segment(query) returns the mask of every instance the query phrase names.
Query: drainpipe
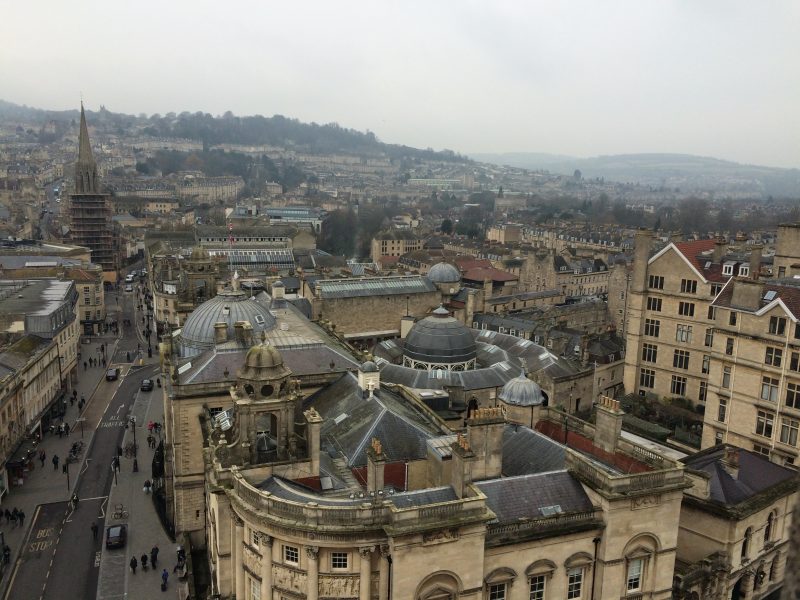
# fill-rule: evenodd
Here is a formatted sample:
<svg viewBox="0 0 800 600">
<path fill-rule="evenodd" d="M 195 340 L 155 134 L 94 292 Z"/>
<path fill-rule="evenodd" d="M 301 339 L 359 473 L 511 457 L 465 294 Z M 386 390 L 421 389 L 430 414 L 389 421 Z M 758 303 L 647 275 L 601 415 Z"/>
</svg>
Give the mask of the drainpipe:
<svg viewBox="0 0 800 600">
<path fill-rule="evenodd" d="M 387 597 L 391 600 L 392 596 L 392 583 L 393 573 L 392 575 L 393 564 L 392 555 L 388 556 L 387 555 L 388 573 L 388 580 L 387 584 L 388 590 L 387 589 L 388 594 Z"/>
<path fill-rule="evenodd" d="M 590 600 L 594 600 L 595 596 L 595 586 L 596 574 L 597 560 L 598 548 L 601 538 L 596 536 L 593 540 L 594 548 L 593 568 L 592 575 L 592 584 L 591 591 Z"/>
</svg>

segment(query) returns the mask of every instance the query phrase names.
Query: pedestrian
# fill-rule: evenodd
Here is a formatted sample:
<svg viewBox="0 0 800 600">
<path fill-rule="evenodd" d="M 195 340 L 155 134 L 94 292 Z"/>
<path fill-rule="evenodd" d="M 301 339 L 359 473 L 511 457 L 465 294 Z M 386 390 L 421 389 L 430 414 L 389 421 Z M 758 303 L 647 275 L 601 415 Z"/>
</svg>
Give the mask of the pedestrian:
<svg viewBox="0 0 800 600">
<path fill-rule="evenodd" d="M 6 508 L 4 512 L 4 516 L 7 524 L 10 523 L 11 519 L 11 512 Z"/>
<path fill-rule="evenodd" d="M 106 359 L 107 358 L 103 357 L 102 362 L 103 367 L 105 368 L 106 366 Z"/>
<path fill-rule="evenodd" d="M 24 523 L 25 515 L 24 511 L 20 510 L 18 514 L 18 518 L 20 526 L 20 527 L 24 526 Z"/>
<path fill-rule="evenodd" d="M 84 368 L 84 371 L 88 370 L 87 369 L 87 363 L 85 360 L 83 364 Z"/>
<path fill-rule="evenodd" d="M 92 522 L 91 526 L 92 536 L 93 534 L 93 539 L 97 539 L 98 530 L 98 526 L 96 522 Z"/>
<path fill-rule="evenodd" d="M 134 575 L 136 573 L 136 569 L 138 565 L 138 562 L 135 556 L 133 556 L 130 561 L 129 565 Z"/>
<path fill-rule="evenodd" d="M 81 404 L 85 404 L 85 395 L 83 394 L 81 394 L 81 401 L 80 399 Z"/>
<path fill-rule="evenodd" d="M 166 569 L 163 569 L 162 572 L 161 576 L 162 580 L 162 591 L 166 590 L 169 575 Z"/>
<path fill-rule="evenodd" d="M 153 448 L 154 446 L 153 441 L 154 443 L 154 439 L 152 435 L 148 435 L 147 440 L 148 446 L 149 448 Z"/>
<path fill-rule="evenodd" d="M 74 400 L 76 399 L 72 396 L 71 395 L 69 400 L 70 402 L 70 406 L 74 405 Z"/>
<path fill-rule="evenodd" d="M 155 545 L 154 545 L 150 552 L 150 560 L 152 568 L 155 569 L 157 566 L 157 561 L 159 550 L 159 548 Z"/>
<path fill-rule="evenodd" d="M 16 527 L 18 516 L 18 511 L 16 507 L 15 506 L 11 514 L 11 519 L 12 527 Z"/>
<path fill-rule="evenodd" d="M 70 428 L 69 424 L 65 422 L 64 427 L 65 435 L 68 436 L 69 436 Z"/>
<path fill-rule="evenodd" d="M 59 438 L 62 438 L 64 431 L 63 424 L 62 422 L 59 426 L 58 430 Z"/>
<path fill-rule="evenodd" d="M 141 555 L 140 561 L 142 566 L 143 571 L 147 571 L 147 565 L 148 557 L 146 553 Z"/>
<path fill-rule="evenodd" d="M 58 455 L 54 455 L 52 459 L 53 467 L 54 465 L 54 470 L 56 470 L 58 469 L 59 459 Z"/>
<path fill-rule="evenodd" d="M 39 457 L 41 464 L 42 468 L 44 464 L 46 459 L 46 454 L 44 450 L 40 450 Z"/>
</svg>

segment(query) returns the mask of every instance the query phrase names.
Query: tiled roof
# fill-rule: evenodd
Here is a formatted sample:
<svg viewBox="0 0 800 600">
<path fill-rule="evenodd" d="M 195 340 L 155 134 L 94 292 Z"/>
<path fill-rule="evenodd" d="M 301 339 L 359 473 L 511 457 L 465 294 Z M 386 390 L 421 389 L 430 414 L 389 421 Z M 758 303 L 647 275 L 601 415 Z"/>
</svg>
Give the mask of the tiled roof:
<svg viewBox="0 0 800 600">
<path fill-rule="evenodd" d="M 778 298 L 783 302 L 794 317 L 800 319 L 800 288 L 789 286 L 765 284 L 763 288 L 762 299 L 758 310 Z M 726 286 L 711 305 L 717 307 L 742 309 L 732 305 L 733 290 L 737 282 L 734 280 L 731 284 Z M 774 292 L 772 299 L 768 301 L 764 299 L 768 292 Z"/>
</svg>

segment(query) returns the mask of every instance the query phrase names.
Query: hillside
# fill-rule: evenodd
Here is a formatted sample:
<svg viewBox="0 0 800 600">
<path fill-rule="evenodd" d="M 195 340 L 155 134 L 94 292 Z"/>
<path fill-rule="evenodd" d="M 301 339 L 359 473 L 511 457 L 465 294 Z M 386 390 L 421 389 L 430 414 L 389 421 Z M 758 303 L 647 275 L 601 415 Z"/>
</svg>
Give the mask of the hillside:
<svg viewBox="0 0 800 600">
<path fill-rule="evenodd" d="M 367 156 L 384 155 L 394 160 L 415 159 L 430 161 L 469 162 L 467 158 L 449 150 L 437 151 L 381 142 L 371 131 L 363 132 L 342 127 L 335 123 L 326 124 L 306 123 L 279 115 L 265 117 L 260 115 L 239 117 L 229 112 L 217 117 L 201 112 L 146 116 L 136 116 L 110 112 L 103 107 L 97 112 L 87 111 L 87 115 L 93 126 L 109 129 L 120 135 L 147 135 L 158 137 L 194 139 L 209 145 L 220 144 L 266 145 L 291 148 L 297 151 L 319 154 L 346 153 Z M 20 121 L 41 125 L 49 121 L 68 121 L 79 118 L 79 110 L 53 111 L 21 106 L 0 99 L 0 119 Z"/>
<path fill-rule="evenodd" d="M 678 188 L 684 191 L 693 190 L 742 191 L 751 190 L 778 197 L 800 197 L 800 170 L 747 165 L 713 158 L 682 154 L 633 154 L 601 156 L 582 159 L 535 153 L 514 153 L 510 154 L 472 154 L 471 157 L 477 160 L 531 169 L 543 169 L 555 173 L 572 174 L 579 169 L 584 178 L 604 178 L 611 181 L 634 182 L 658 188 Z"/>
</svg>

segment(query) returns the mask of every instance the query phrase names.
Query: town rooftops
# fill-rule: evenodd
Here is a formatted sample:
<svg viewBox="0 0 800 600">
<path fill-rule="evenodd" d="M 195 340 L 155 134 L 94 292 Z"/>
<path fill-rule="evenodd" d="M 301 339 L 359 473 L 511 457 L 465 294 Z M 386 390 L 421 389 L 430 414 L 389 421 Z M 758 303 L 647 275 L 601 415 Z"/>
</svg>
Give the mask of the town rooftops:
<svg viewBox="0 0 800 600">
<path fill-rule="evenodd" d="M 796 319 L 800 319 L 800 288 L 792 286 L 784 285 L 764 284 L 761 291 L 761 298 L 758 309 L 754 310 L 734 305 L 733 301 L 734 289 L 738 282 L 736 279 L 732 279 L 722 290 L 714 300 L 711 306 L 734 309 L 742 311 L 756 312 L 769 306 L 778 303 L 783 303 L 787 309 Z"/>
</svg>

